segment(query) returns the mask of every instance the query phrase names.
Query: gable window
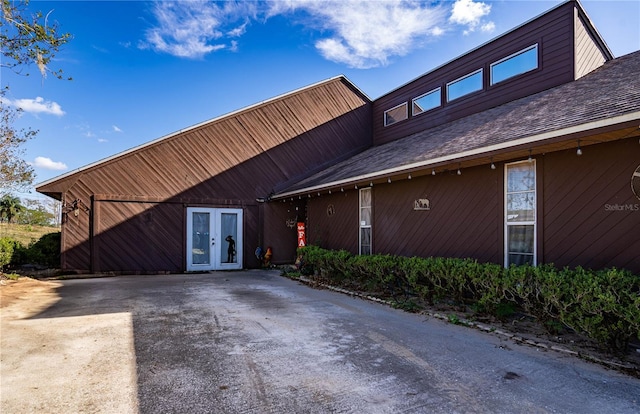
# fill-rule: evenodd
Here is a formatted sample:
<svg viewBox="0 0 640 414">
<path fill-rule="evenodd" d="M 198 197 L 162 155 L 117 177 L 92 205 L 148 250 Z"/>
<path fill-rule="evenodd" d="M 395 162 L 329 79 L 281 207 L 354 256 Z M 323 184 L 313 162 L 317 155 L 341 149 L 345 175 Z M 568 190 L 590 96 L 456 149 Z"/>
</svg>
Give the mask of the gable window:
<svg viewBox="0 0 640 414">
<path fill-rule="evenodd" d="M 529 264 L 536 266 L 536 164 L 533 160 L 509 164 L 505 165 L 505 187 L 505 266 Z"/>
<path fill-rule="evenodd" d="M 392 108 L 384 112 L 384 126 L 388 126 L 393 124 L 407 119 L 408 117 L 408 106 L 407 102 L 405 102 Z"/>
<path fill-rule="evenodd" d="M 492 85 L 518 75 L 538 68 L 538 44 L 535 44 L 500 60 L 491 64 L 490 67 L 491 85 Z"/>
<path fill-rule="evenodd" d="M 477 91 L 482 90 L 483 86 L 483 70 L 481 69 L 450 82 L 446 84 L 447 102 L 449 102 L 471 93 Z"/>
<path fill-rule="evenodd" d="M 360 222 L 359 226 L 360 230 L 359 239 L 359 254 L 364 255 L 370 255 L 372 252 L 372 225 L 371 221 L 372 215 L 372 200 L 371 195 L 372 193 L 371 188 L 362 188 L 359 193 L 359 205 L 360 215 L 359 213 Z"/>
<path fill-rule="evenodd" d="M 412 100 L 412 115 L 414 116 L 438 107 L 441 105 L 441 88 L 437 88 Z"/>
</svg>

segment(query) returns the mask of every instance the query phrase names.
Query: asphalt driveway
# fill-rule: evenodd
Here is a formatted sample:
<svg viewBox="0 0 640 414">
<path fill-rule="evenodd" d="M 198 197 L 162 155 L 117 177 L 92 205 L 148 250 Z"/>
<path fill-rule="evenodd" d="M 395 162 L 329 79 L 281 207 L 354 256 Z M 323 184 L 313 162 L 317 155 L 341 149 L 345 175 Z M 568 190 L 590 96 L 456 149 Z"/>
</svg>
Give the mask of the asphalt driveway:
<svg viewBox="0 0 640 414">
<path fill-rule="evenodd" d="M 498 336 L 393 309 L 339 293 L 315 289 L 284 278 L 274 271 L 246 271 L 238 272 L 156 276 L 136 276 L 44 282 L 32 281 L 22 294 L 17 283 L 0 287 L 3 298 L 0 331 L 0 413 L 46 413 L 96 412 L 111 413 L 371 413 L 640 413 L 640 380 L 581 361 L 575 357 L 516 344 Z"/>
</svg>

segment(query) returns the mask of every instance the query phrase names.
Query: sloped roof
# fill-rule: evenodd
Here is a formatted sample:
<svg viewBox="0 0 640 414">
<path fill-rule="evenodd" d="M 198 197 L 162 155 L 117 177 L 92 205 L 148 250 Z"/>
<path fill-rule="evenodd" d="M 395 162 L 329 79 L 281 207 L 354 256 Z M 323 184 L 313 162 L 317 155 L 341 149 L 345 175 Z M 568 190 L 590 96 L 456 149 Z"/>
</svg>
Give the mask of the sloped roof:
<svg viewBox="0 0 640 414">
<path fill-rule="evenodd" d="M 37 191 L 56 197 L 67 191 L 80 179 L 91 179 L 91 190 L 100 194 L 134 194 L 167 198 L 250 160 L 257 161 L 257 157 L 262 155 L 259 165 L 267 171 L 272 168 L 281 180 L 297 180 L 321 169 L 297 159 L 285 165 L 275 156 L 279 146 L 301 136 L 308 137 L 287 146 L 291 151 L 308 151 L 321 149 L 323 154 L 340 161 L 366 147 L 355 133 L 351 133 L 352 124 L 364 116 L 368 120 L 368 112 L 358 109 L 370 103 L 370 99 L 345 77 L 340 75 L 264 101 L 178 131 L 37 184 Z M 332 130 L 334 140 L 320 138 L 327 131 L 321 127 L 338 118 L 342 120 Z M 350 154 L 344 148 L 354 148 Z"/>
<path fill-rule="evenodd" d="M 479 156 L 493 151 L 527 143 L 541 142 L 551 138 L 557 138 L 582 129 L 586 130 L 633 120 L 640 120 L 640 50 L 611 61 L 580 79 L 461 119 L 419 132 L 402 139 L 368 149 L 342 162 L 336 164 L 280 192 L 275 198 L 351 183 L 356 181 L 373 179 L 394 173 L 419 168 L 428 168 L 472 156 Z"/>
</svg>

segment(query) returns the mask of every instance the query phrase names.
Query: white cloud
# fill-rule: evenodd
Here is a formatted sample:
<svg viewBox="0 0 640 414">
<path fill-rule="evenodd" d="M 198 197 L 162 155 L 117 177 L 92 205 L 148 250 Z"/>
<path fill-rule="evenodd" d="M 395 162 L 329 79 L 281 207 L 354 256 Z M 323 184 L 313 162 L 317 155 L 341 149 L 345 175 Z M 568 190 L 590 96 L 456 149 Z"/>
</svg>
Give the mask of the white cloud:
<svg viewBox="0 0 640 414">
<path fill-rule="evenodd" d="M 382 0 L 378 1 L 356 0 L 326 1 L 301 0 L 284 4 L 277 2 L 273 3 L 271 14 L 280 13 L 289 10 L 304 10 L 312 16 L 311 26 L 317 27 L 330 35 L 316 42 L 315 46 L 326 59 L 357 68 L 368 68 L 386 65 L 391 56 L 403 56 L 427 40 L 431 36 L 439 36 L 442 32 L 438 26 L 445 18 L 445 9 L 439 6 L 432 6 L 418 1 L 398 0 Z"/>
<path fill-rule="evenodd" d="M 229 46 L 223 39 L 226 26 L 235 21 L 241 16 L 246 19 L 246 15 L 253 9 L 253 4 L 249 2 L 223 2 L 222 4 L 203 1 L 162 1 L 155 3 L 152 12 L 157 22 L 157 26 L 148 29 L 145 36 L 145 41 L 138 46 L 142 48 L 150 48 L 156 51 L 170 54 L 179 57 L 197 59 L 217 50 L 228 48 Z M 227 32 L 228 36 L 235 37 L 243 35 L 246 23 Z"/>
<path fill-rule="evenodd" d="M 474 0 L 457 0 L 453 2 L 437 2 L 421 0 L 287 0 L 209 2 L 196 0 L 192 1 L 157 1 L 152 7 L 154 26 L 146 30 L 145 40 L 139 43 L 138 47 L 185 58 L 197 59 L 219 50 L 237 51 L 239 43 L 237 39 L 245 34 L 254 21 L 262 23 L 272 17 L 280 15 L 292 19 L 309 31 L 317 33 L 316 49 L 326 59 L 355 68 L 368 68 L 386 65 L 392 57 L 403 56 L 450 31 L 457 25 L 463 26 L 465 35 L 476 30 L 491 31 L 495 29 L 494 23 L 483 19 L 492 11 L 489 4 Z"/>
<path fill-rule="evenodd" d="M 456 0 L 452 7 L 450 22 L 461 25 L 467 26 L 467 30 L 464 31 L 464 34 L 468 34 L 474 31 L 480 24 L 483 31 L 492 31 L 495 27 L 493 22 L 482 23 L 482 18 L 488 15 L 491 10 L 491 5 L 482 2 L 471 0 Z"/>
<path fill-rule="evenodd" d="M 99 138 L 96 140 L 100 143 L 104 143 L 108 142 L 108 140 L 103 138 Z"/>
<path fill-rule="evenodd" d="M 14 106 L 21 109 L 26 112 L 38 114 L 39 113 L 49 114 L 59 116 L 63 116 L 65 113 L 59 104 L 55 102 L 50 101 L 46 101 L 41 97 L 37 97 L 34 99 L 17 99 L 9 102 Z"/>
<path fill-rule="evenodd" d="M 67 165 L 62 162 L 57 162 L 47 157 L 37 156 L 32 164 L 32 165 L 36 167 L 51 170 L 56 170 L 60 171 L 68 169 Z"/>
<path fill-rule="evenodd" d="M 245 34 L 248 23 L 246 20 L 243 24 L 233 29 L 228 31 L 226 34 L 230 37 L 239 37 Z"/>
<path fill-rule="evenodd" d="M 481 31 L 486 32 L 492 32 L 495 30 L 495 26 L 494 22 L 491 21 L 487 23 L 482 25 L 481 27 Z"/>
<path fill-rule="evenodd" d="M 117 126 L 116 125 L 112 125 L 112 128 L 114 132 L 122 133 L 123 131 Z"/>
</svg>

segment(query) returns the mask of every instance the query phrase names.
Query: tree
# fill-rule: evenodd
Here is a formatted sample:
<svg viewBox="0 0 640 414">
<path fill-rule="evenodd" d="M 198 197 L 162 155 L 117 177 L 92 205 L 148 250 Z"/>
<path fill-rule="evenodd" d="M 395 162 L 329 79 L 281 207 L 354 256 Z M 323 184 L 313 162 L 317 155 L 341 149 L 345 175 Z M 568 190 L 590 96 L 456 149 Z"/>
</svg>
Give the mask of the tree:
<svg viewBox="0 0 640 414">
<path fill-rule="evenodd" d="M 21 157 L 24 151 L 22 145 L 37 134 L 37 131 L 26 129 L 15 130 L 14 125 L 14 121 L 18 117 L 21 110 L 12 107 L 4 98 L 5 89 L 0 92 L 0 185 L 3 192 L 24 188 L 32 183 L 34 178 L 34 169 Z"/>
<path fill-rule="evenodd" d="M 18 214 L 17 219 L 18 224 L 45 226 L 56 226 L 55 221 L 56 222 L 54 214 L 49 209 L 49 204 L 44 201 L 33 199 L 23 199 L 23 203 L 25 204 L 25 209 Z"/>
<path fill-rule="evenodd" d="M 52 70 L 48 66 L 60 49 L 64 45 L 72 38 L 68 32 L 60 34 L 57 23 L 48 22 L 52 11 L 50 11 L 45 15 L 40 11 L 30 15 L 27 10 L 29 4 L 29 0 L 0 0 L 2 7 L 2 15 L 0 19 L 0 46 L 3 58 L 0 66 L 12 69 L 16 73 L 28 74 L 25 68 L 32 64 L 36 65 L 42 76 L 51 73 L 59 79 L 63 78 L 62 70 Z"/>
<path fill-rule="evenodd" d="M 3 221 L 6 217 L 7 222 L 10 223 L 19 213 L 25 209 L 22 205 L 19 198 L 8 194 L 3 196 L 0 200 L 0 217 Z"/>
<path fill-rule="evenodd" d="M 2 14 L 0 16 L 0 68 L 8 68 L 19 74 L 29 75 L 27 68 L 34 63 L 44 78 L 47 73 L 51 73 L 58 79 L 63 79 L 62 70 L 51 70 L 48 66 L 63 45 L 67 43 L 71 37 L 68 33 L 60 34 L 56 23 L 49 23 L 51 11 L 44 15 L 41 11 L 31 15 L 27 10 L 29 4 L 29 0 L 0 0 Z M 0 189 L 4 194 L 16 189 L 21 189 L 32 183 L 34 178 L 34 170 L 22 157 L 21 145 L 38 133 L 30 129 L 16 130 L 13 125 L 21 110 L 11 106 L 5 95 L 8 89 L 3 87 L 0 94 Z"/>
</svg>

